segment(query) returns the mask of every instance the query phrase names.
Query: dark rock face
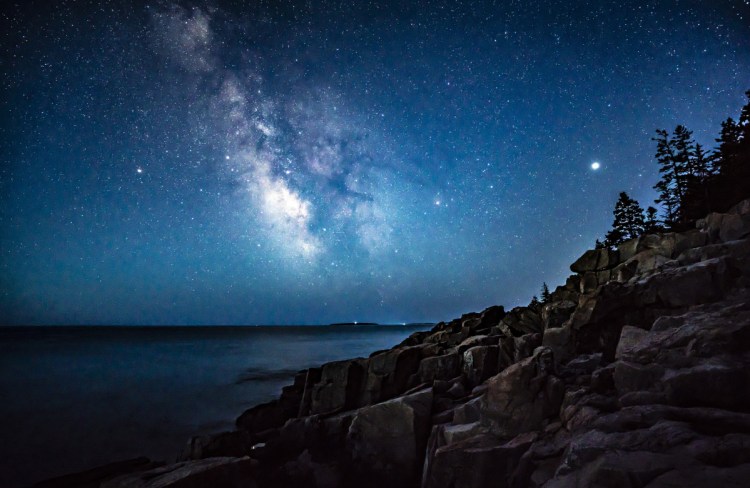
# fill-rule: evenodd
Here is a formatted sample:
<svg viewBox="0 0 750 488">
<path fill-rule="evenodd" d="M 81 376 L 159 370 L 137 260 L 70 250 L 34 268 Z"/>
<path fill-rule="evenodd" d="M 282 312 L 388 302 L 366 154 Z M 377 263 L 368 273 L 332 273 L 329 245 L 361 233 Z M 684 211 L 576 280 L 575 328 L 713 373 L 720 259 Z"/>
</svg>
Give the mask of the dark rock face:
<svg viewBox="0 0 750 488">
<path fill-rule="evenodd" d="M 431 468 L 425 474 L 423 486 L 427 488 L 471 488 L 489 486 L 490 481 L 495 487 L 510 487 L 513 468 L 531 443 L 532 437 L 515 442 L 501 442 L 497 438 L 487 434 L 479 434 L 468 439 L 438 448 L 435 452 L 431 461 Z"/>
<path fill-rule="evenodd" d="M 366 368 L 363 360 L 346 360 L 325 364 L 322 369 L 321 380 L 312 388 L 311 407 L 311 413 L 325 413 L 355 408 L 358 403 L 358 398 L 366 373 Z"/>
<path fill-rule="evenodd" d="M 558 413 L 565 389 L 562 381 L 552 374 L 554 367 L 552 353 L 549 349 L 539 348 L 533 356 L 513 365 L 488 380 L 488 389 L 481 399 L 481 421 L 491 433 L 502 438 L 510 438 L 520 434 L 541 429 L 545 421 Z"/>
<path fill-rule="evenodd" d="M 107 481 L 109 487 L 203 486 L 378 487 L 598 487 L 747 486 L 750 475 L 750 199 L 725 214 L 710 214 L 692 231 L 645 235 L 624 243 L 616 251 L 590 250 L 570 267 L 576 273 L 552 292 L 549 302 L 506 310 L 497 306 L 436 325 L 431 331 L 417 332 L 392 349 L 363 358 L 334 362 L 299 373 L 276 401 L 254 407 L 237 418 L 237 431 L 192 439 L 183 457 L 191 461 L 160 468 L 141 466 L 135 473 Z"/>
<path fill-rule="evenodd" d="M 419 366 L 419 377 L 423 383 L 430 383 L 436 380 L 447 380 L 452 378 L 459 374 L 460 360 L 458 353 L 453 353 L 427 358 L 422 360 Z"/>
<path fill-rule="evenodd" d="M 431 388 L 423 391 L 360 409 L 352 421 L 347 434 L 346 444 L 351 456 L 352 463 L 349 468 L 349 477 L 357 486 L 372 487 L 388 486 L 393 487 L 402 487 L 415 486 L 419 479 L 429 432 L 433 397 Z"/>
<path fill-rule="evenodd" d="M 253 433 L 260 432 L 279 427 L 284 423 L 285 419 L 281 408 L 278 401 L 273 401 L 267 403 L 258 405 L 249 409 L 237 418 L 236 423 L 238 429 Z"/>
</svg>

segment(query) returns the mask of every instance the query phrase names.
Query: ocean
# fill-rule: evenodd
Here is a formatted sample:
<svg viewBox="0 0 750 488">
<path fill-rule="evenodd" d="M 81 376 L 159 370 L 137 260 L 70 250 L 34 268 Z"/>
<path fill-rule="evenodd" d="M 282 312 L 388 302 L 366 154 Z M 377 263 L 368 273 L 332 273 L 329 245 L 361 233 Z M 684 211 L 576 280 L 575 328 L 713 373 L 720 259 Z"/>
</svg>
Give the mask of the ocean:
<svg viewBox="0 0 750 488">
<path fill-rule="evenodd" d="M 250 406 L 276 398 L 298 370 L 336 360 L 357 357 L 394 346 L 416 330 L 423 330 L 430 326 L 357 326 L 211 327 L 50 327 L 0 328 L 0 444 L 0 487 L 22 487 L 43 479 L 143 455 L 155 460 L 174 461 L 191 436 L 231 429 L 237 416 Z"/>
</svg>

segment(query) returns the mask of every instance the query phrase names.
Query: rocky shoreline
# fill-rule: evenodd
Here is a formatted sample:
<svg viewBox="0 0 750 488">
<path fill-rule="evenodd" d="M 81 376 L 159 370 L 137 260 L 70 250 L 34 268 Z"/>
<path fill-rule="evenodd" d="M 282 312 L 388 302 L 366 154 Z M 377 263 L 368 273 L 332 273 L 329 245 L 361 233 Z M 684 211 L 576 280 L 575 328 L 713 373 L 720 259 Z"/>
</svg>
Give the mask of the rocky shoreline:
<svg viewBox="0 0 750 488">
<path fill-rule="evenodd" d="M 650 234 L 623 243 L 617 250 L 589 250 L 570 267 L 574 274 L 547 301 L 505 311 L 500 305 L 435 326 L 431 331 L 415 333 L 396 347 L 361 358 L 334 362 L 300 372 L 277 400 L 248 409 L 237 419 L 235 431 L 191 439 L 179 463 L 157 466 L 143 459 L 44 482 L 37 486 L 166 487 L 274 487 L 279 486 L 424 488 L 609 486 L 613 487 L 746 486 L 750 476 L 750 200 L 743 201 L 724 214 L 714 213 L 699 221 L 695 229 L 677 233 Z"/>
</svg>

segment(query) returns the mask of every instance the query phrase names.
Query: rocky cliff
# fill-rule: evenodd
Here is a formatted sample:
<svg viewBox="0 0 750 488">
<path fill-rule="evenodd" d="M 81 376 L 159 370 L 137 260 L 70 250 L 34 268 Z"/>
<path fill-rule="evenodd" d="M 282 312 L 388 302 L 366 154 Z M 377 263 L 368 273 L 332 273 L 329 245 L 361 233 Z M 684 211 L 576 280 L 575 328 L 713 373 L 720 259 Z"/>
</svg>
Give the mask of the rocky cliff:
<svg viewBox="0 0 750 488">
<path fill-rule="evenodd" d="M 108 487 L 196 486 L 423 487 L 587 487 L 747 486 L 750 475 L 750 203 L 748 199 L 724 214 L 710 214 L 688 232 L 646 235 L 622 244 L 617 250 L 589 250 L 570 267 L 574 274 L 551 294 L 549 302 L 506 311 L 498 306 L 435 326 L 430 332 L 416 332 L 397 347 L 361 358 L 325 364 L 299 373 L 276 401 L 251 408 L 238 418 L 235 431 L 191 440 L 180 464 L 126 474 L 104 483 Z"/>
</svg>

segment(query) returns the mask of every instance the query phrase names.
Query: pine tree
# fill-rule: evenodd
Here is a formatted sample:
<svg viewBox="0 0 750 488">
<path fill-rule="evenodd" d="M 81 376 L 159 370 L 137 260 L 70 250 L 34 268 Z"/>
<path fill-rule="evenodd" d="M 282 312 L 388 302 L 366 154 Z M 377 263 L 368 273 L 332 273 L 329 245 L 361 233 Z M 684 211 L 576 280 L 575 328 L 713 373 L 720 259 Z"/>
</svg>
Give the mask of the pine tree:
<svg viewBox="0 0 750 488">
<path fill-rule="evenodd" d="M 708 156 L 703 148 L 700 144 L 695 144 L 694 148 L 689 156 L 688 165 L 688 169 L 685 179 L 685 192 L 681 206 L 681 211 L 683 218 L 687 221 L 693 221 L 706 215 L 712 209 L 710 194 L 710 186 L 711 169 Z"/>
<path fill-rule="evenodd" d="M 740 126 L 729 116 L 721 125 L 721 130 L 719 138 L 715 140 L 719 145 L 713 156 L 713 163 L 715 171 L 720 174 L 724 173 L 725 168 L 732 166 L 738 152 L 740 142 L 741 130 Z"/>
<path fill-rule="evenodd" d="M 612 228 L 605 237 L 605 246 L 612 248 L 627 240 L 637 237 L 644 233 L 645 228 L 643 210 L 637 201 L 633 199 L 625 192 L 621 192 L 615 206 L 614 213 L 614 219 Z"/>
<path fill-rule="evenodd" d="M 709 186 L 712 199 L 712 210 L 724 211 L 739 201 L 750 196 L 750 90 L 746 94 L 748 101 L 741 111 L 738 122 L 735 122 L 731 117 L 722 122 L 720 136 L 716 140 L 718 146 L 712 157 L 714 175 L 710 179 Z"/>
<path fill-rule="evenodd" d="M 649 206 L 646 211 L 644 222 L 644 234 L 660 232 L 664 229 L 663 228 L 658 218 L 657 209 L 653 207 Z"/>
<path fill-rule="evenodd" d="M 679 217 L 679 204 L 682 194 L 679 184 L 682 177 L 681 172 L 674 163 L 675 159 L 674 154 L 673 145 L 666 130 L 656 130 L 657 137 L 652 139 L 657 143 L 656 159 L 660 166 L 659 171 L 662 175 L 661 178 L 654 187 L 659 193 L 659 198 L 655 199 L 655 203 L 662 204 L 665 212 L 665 220 L 669 225 L 678 221 Z"/>
<path fill-rule="evenodd" d="M 692 139 L 692 132 L 682 125 L 678 125 L 674 130 L 671 139 L 666 130 L 656 130 L 657 137 L 652 139 L 657 142 L 656 159 L 660 166 L 659 171 L 662 175 L 660 180 L 654 187 L 659 193 L 659 198 L 654 202 L 663 204 L 665 212 L 665 222 L 670 228 L 687 221 L 682 211 L 682 205 L 685 201 L 687 186 L 687 180 L 694 174 L 691 161 L 694 150 L 694 143 Z"/>
<path fill-rule="evenodd" d="M 541 303 L 544 304 L 548 303 L 551 299 L 551 294 L 547 285 L 544 281 L 543 284 L 541 291 Z"/>
</svg>

